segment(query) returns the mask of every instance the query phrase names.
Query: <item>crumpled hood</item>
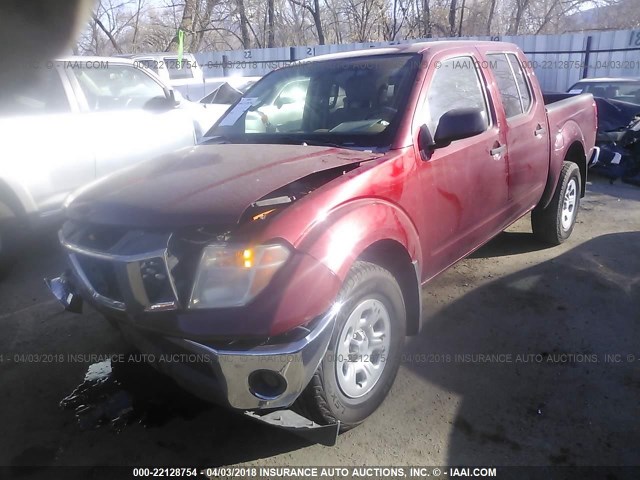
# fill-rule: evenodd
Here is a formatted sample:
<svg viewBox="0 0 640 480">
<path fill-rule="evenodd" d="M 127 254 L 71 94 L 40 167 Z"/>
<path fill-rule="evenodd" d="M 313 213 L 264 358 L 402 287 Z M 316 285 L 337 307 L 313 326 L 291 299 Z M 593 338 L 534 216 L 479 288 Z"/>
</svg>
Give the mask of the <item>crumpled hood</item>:
<svg viewBox="0 0 640 480">
<path fill-rule="evenodd" d="M 67 206 L 67 218 L 105 225 L 129 226 L 140 228 L 173 228 L 208 225 L 232 225 L 237 223 L 248 206 L 275 190 L 312 173 L 377 158 L 382 154 L 329 147 L 290 145 L 223 144 L 219 145 L 201 145 L 180 150 L 174 153 L 133 166 L 103 178 L 76 192 Z"/>
</svg>

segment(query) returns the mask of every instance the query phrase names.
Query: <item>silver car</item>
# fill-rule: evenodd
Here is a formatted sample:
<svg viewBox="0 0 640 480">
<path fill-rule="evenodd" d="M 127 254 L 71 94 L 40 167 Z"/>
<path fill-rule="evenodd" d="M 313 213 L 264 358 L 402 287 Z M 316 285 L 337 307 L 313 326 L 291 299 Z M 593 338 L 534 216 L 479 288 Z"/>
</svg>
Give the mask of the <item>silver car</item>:
<svg viewBox="0 0 640 480">
<path fill-rule="evenodd" d="M 197 143 L 192 109 L 178 107 L 173 92 L 152 72 L 124 58 L 70 57 L 34 66 L 34 82 L 17 95 L 5 96 L 0 91 L 0 140 L 4 151 L 0 159 L 0 267 L 6 260 L 17 231 L 38 226 L 44 222 L 56 219 L 64 200 L 73 190 L 119 169 Z"/>
</svg>

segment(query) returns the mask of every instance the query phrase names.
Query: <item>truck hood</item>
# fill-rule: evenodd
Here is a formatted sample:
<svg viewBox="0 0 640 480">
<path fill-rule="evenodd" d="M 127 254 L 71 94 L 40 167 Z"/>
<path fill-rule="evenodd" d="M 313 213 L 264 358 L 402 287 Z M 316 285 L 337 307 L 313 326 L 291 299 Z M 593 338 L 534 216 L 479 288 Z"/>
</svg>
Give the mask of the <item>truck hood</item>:
<svg viewBox="0 0 640 480">
<path fill-rule="evenodd" d="M 125 169 L 98 180 L 74 193 L 67 201 L 67 218 L 95 224 L 142 228 L 174 228 L 209 225 L 231 226 L 239 222 L 243 212 L 253 203 L 277 189 L 308 175 L 322 171 L 378 158 L 382 154 L 337 148 L 297 145 L 224 144 L 220 145 L 198 145 Z"/>
</svg>

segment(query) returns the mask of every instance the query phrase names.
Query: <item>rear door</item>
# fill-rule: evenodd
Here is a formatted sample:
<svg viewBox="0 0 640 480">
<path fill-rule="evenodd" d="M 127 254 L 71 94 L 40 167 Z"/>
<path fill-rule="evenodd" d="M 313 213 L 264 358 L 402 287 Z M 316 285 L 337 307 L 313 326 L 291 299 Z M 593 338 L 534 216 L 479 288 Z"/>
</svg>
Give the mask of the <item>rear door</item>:
<svg viewBox="0 0 640 480">
<path fill-rule="evenodd" d="M 547 180 L 549 161 L 549 134 L 547 130 L 547 121 L 544 103 L 540 92 L 533 89 L 531 81 L 522 66 L 523 59 L 512 52 L 493 52 L 486 55 L 487 63 L 491 69 L 496 80 L 501 101 L 496 103 L 499 116 L 506 122 L 506 131 L 508 150 L 507 156 L 509 176 L 509 198 L 516 206 L 516 210 L 523 211 L 536 205 L 542 194 Z"/>
<path fill-rule="evenodd" d="M 75 81 L 86 110 L 84 117 L 86 124 L 90 126 L 90 134 L 96 150 L 96 175 L 99 177 L 136 163 L 169 153 L 177 149 L 195 144 L 194 121 L 191 114 L 185 109 L 166 107 L 157 108 L 166 98 L 165 87 L 143 69 L 137 68 L 132 65 L 109 62 L 108 67 L 99 69 L 83 69 L 75 71 Z"/>
<path fill-rule="evenodd" d="M 487 91 L 486 81 L 474 51 L 458 55 L 437 54 L 429 63 L 429 69 L 414 122 L 414 129 L 425 123 L 433 137 L 437 129 L 440 117 L 452 109 L 474 107 L 480 109 L 487 120 L 487 129 L 481 134 L 453 142 L 447 146 L 434 150 L 429 159 L 419 162 L 420 177 L 423 189 L 423 221 L 426 226 L 424 252 L 427 277 L 434 275 L 492 236 L 503 222 L 501 214 L 507 202 L 507 169 L 505 157 L 505 139 L 493 112 Z"/>
</svg>

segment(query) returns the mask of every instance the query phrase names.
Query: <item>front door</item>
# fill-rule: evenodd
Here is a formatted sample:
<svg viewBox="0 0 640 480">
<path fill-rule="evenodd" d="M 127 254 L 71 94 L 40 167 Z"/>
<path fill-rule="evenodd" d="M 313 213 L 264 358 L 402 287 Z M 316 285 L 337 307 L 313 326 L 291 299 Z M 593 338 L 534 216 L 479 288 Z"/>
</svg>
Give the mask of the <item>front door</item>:
<svg viewBox="0 0 640 480">
<path fill-rule="evenodd" d="M 85 100 L 87 111 L 84 115 L 84 120 L 91 128 L 92 139 L 96 152 L 96 174 L 97 178 L 137 163 L 170 153 L 177 149 L 195 145 L 194 123 L 187 109 L 178 109 L 166 104 L 166 93 L 164 87 L 142 69 L 129 64 L 121 64 L 109 62 L 107 68 L 74 70 L 74 72 L 80 94 Z"/>
<path fill-rule="evenodd" d="M 424 258 L 427 278 L 433 276 L 491 237 L 503 222 L 502 213 L 506 207 L 508 194 L 505 134 L 498 125 L 489 103 L 486 82 L 474 53 L 455 56 L 437 57 L 431 62 L 418 112 L 418 121 L 414 121 L 414 129 L 425 123 L 433 137 L 437 130 L 439 121 L 443 114 L 453 109 L 474 107 L 482 111 L 487 123 L 486 131 L 472 137 L 455 141 L 445 147 L 435 149 L 427 159 L 420 162 L 419 169 L 423 192 Z"/>
</svg>

